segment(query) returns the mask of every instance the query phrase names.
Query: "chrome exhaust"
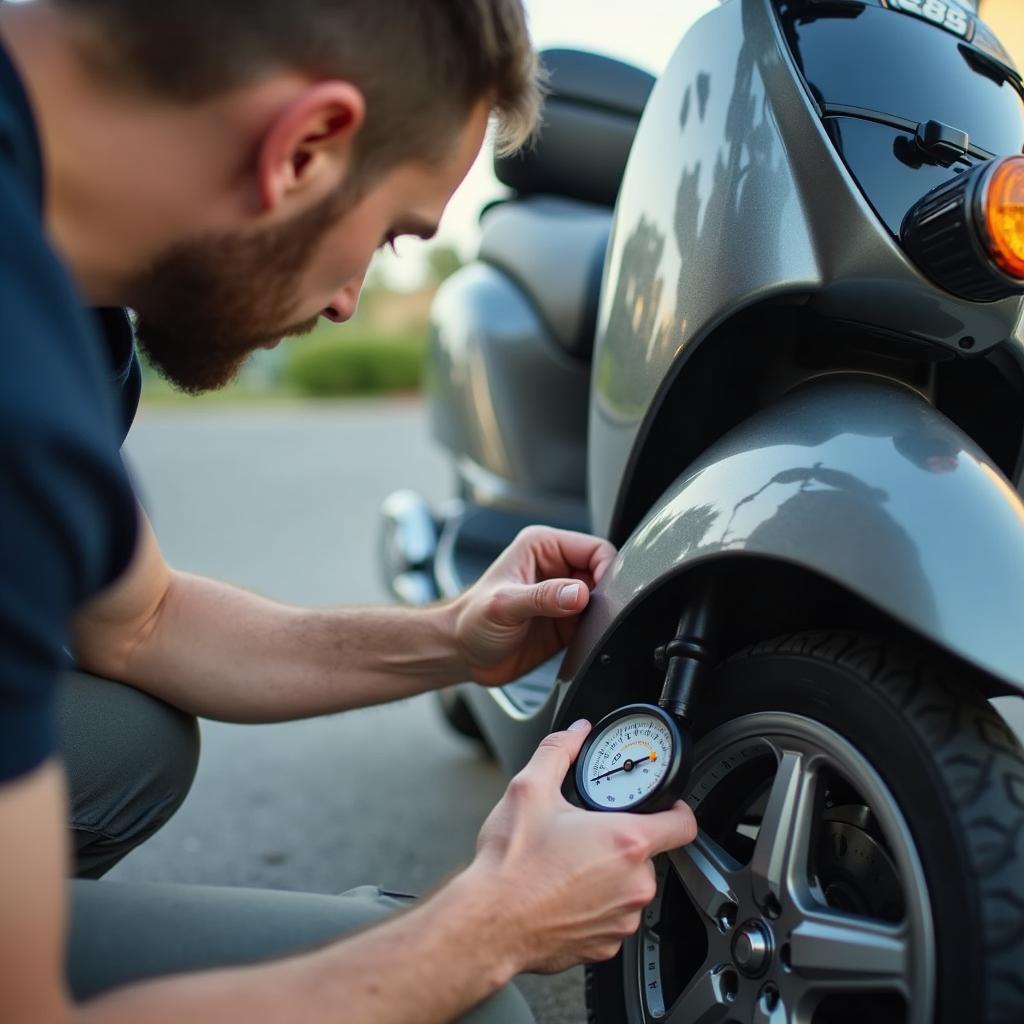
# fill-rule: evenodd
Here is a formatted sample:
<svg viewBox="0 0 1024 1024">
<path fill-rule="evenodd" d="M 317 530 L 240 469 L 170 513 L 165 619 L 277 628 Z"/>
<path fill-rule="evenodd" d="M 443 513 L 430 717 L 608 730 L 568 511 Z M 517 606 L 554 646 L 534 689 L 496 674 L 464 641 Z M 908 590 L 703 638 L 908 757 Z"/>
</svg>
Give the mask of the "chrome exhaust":
<svg viewBox="0 0 1024 1024">
<path fill-rule="evenodd" d="M 438 545 L 439 529 L 430 506 L 422 496 L 412 490 L 400 490 L 389 495 L 382 504 L 381 511 L 382 520 L 379 543 L 380 557 L 385 586 L 398 601 L 410 605 L 426 604 L 438 599 L 440 595 L 434 575 L 434 560 Z"/>
</svg>

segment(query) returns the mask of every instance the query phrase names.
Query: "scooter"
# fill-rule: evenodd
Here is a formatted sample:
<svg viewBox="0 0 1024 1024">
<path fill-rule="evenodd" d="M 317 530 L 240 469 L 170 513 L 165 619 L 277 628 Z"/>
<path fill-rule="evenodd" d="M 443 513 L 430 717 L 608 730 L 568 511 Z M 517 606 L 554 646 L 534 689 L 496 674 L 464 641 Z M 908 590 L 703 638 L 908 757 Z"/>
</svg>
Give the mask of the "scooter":
<svg viewBox="0 0 1024 1024">
<path fill-rule="evenodd" d="M 1004 49 L 970 4 L 948 0 L 727 0 L 691 25 L 660 80 L 607 58 L 562 49 L 545 54 L 552 85 L 539 144 L 495 166 L 513 196 L 484 213 L 479 257 L 444 284 L 432 309 L 431 428 L 454 459 L 456 498 L 438 514 L 410 491 L 390 496 L 383 509 L 382 564 L 396 598 L 413 603 L 453 597 L 470 585 L 523 526 L 537 522 L 602 534 L 620 549 L 564 656 L 495 691 L 465 684 L 443 696 L 449 722 L 483 741 L 510 773 L 520 768 L 545 734 L 577 718 L 612 719 L 600 756 L 575 784 L 584 805 L 631 807 L 667 736 L 629 723 L 633 705 L 660 709 L 695 746 L 684 791 L 702 829 L 694 844 L 657 859 L 658 894 L 615 960 L 588 967 L 587 998 L 592 1022 L 761 1022 L 765 1024 L 1020 1024 L 1024 1019 L 1024 752 L 988 698 L 1024 693 L 1024 158 L 1024 84 Z"/>
</svg>

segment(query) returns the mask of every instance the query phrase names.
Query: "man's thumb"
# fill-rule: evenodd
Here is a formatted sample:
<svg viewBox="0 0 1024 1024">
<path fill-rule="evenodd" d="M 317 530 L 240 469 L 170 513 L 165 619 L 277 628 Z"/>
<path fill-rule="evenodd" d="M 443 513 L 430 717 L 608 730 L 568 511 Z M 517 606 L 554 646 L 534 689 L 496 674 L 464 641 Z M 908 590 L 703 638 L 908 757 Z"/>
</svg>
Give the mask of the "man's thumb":
<svg viewBox="0 0 1024 1024">
<path fill-rule="evenodd" d="M 541 742 L 529 763 L 523 771 L 528 774 L 552 780 L 559 786 L 578 755 L 591 729 L 591 725 L 585 718 L 573 723 L 567 730 L 549 734 Z"/>
<path fill-rule="evenodd" d="M 514 626 L 535 618 L 564 618 L 574 616 L 584 609 L 589 601 L 589 591 L 585 583 L 570 579 L 554 579 L 535 584 L 516 584 L 504 586 L 499 593 L 492 615 L 502 624 Z"/>
<path fill-rule="evenodd" d="M 570 579 L 551 580 L 535 585 L 534 603 L 540 614 L 554 617 L 576 614 L 586 607 L 589 600 L 589 591 L 586 585 L 579 581 Z"/>
</svg>

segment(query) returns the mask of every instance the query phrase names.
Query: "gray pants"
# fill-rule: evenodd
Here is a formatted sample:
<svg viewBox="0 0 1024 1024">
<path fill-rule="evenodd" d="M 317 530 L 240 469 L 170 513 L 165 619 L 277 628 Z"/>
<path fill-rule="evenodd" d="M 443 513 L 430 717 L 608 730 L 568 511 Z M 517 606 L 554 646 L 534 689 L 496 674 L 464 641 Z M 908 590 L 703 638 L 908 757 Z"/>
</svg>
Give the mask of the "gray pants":
<svg viewBox="0 0 1024 1024">
<path fill-rule="evenodd" d="M 59 708 L 63 753 L 69 783 L 76 880 L 72 884 L 72 921 L 67 954 L 67 978 L 74 998 L 81 1000 L 134 981 L 187 971 L 255 962 L 313 948 L 375 922 L 408 905 L 411 898 L 367 886 L 336 896 L 258 890 L 150 883 L 141 884 L 95 881 L 170 818 L 189 791 L 198 760 L 199 740 L 196 720 L 128 686 L 71 672 L 62 691 Z M 460 1019 L 468 1024 L 526 1024 L 534 1019 L 517 990 L 511 985 Z"/>
<path fill-rule="evenodd" d="M 74 874 L 80 878 L 99 878 L 127 854 L 166 823 L 182 803 L 191 786 L 199 759 L 199 729 L 195 719 L 131 687 L 74 671 L 66 676 L 58 699 L 57 714 L 69 790 L 71 835 L 75 858 Z"/>
</svg>

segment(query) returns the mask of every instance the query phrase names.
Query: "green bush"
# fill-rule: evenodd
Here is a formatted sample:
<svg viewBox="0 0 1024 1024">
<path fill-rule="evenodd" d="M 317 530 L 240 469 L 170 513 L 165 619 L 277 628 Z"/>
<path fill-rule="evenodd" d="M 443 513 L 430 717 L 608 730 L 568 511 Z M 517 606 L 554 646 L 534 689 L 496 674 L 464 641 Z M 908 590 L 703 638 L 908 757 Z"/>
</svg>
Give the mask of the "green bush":
<svg viewBox="0 0 1024 1024">
<path fill-rule="evenodd" d="M 318 397 L 375 394 L 418 389 L 422 381 L 427 339 L 421 336 L 384 336 L 362 335 L 347 337 L 342 333 L 319 332 L 306 338 L 289 341 L 282 383 L 298 393 Z"/>
</svg>

